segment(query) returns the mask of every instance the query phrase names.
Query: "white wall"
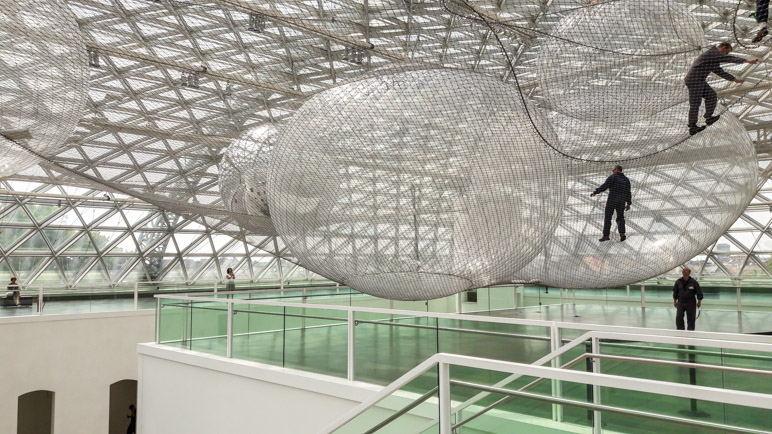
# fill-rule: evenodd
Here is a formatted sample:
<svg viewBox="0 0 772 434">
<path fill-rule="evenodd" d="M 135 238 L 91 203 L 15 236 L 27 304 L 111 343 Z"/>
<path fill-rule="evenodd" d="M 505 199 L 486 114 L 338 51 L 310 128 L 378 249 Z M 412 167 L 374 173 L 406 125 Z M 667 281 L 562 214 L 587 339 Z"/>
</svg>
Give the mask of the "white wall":
<svg viewBox="0 0 772 434">
<path fill-rule="evenodd" d="M 74 315 L 57 315 L 0 319 L 0 369 L 2 376 L 0 387 L 0 433 L 16 433 L 18 395 L 37 390 L 55 391 L 54 434 L 103 434 L 108 432 L 110 384 L 125 379 L 137 379 L 136 343 L 154 341 L 155 310 L 146 311 Z"/>
<path fill-rule="evenodd" d="M 325 376 L 238 360 L 187 352 L 167 347 L 150 344 L 139 346 L 140 379 L 139 385 L 138 432 L 142 434 L 164 434 L 175 433 L 198 434 L 226 433 L 230 434 L 253 433 L 316 433 L 381 388 L 361 383 L 353 383 Z"/>
</svg>

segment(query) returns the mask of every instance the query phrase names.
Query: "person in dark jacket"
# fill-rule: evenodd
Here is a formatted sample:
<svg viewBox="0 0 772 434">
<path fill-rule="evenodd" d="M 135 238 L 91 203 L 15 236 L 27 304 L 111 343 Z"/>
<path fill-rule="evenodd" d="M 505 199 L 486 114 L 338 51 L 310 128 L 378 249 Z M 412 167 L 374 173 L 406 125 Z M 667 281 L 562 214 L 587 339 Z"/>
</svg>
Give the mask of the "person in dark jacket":
<svg viewBox="0 0 772 434">
<path fill-rule="evenodd" d="M 682 278 L 676 280 L 673 290 L 674 307 L 677 307 L 676 318 L 676 326 L 678 330 L 684 330 L 684 323 L 683 316 L 686 312 L 687 320 L 687 330 L 695 330 L 696 308 L 701 307 L 701 302 L 703 295 L 700 286 L 696 280 L 690 277 L 691 270 L 686 266 L 682 272 Z"/>
<path fill-rule="evenodd" d="M 130 419 L 130 423 L 127 429 L 127 434 L 136 434 L 136 419 L 137 415 L 136 408 L 133 404 L 129 406 L 129 413 L 126 417 Z"/>
<path fill-rule="evenodd" d="M 768 35 L 767 23 L 768 19 L 768 12 L 770 0 L 756 0 L 756 8 L 755 15 L 757 22 L 759 26 L 757 33 L 751 42 L 757 43 L 761 41 L 764 37 Z"/>
<path fill-rule="evenodd" d="M 597 188 L 590 196 L 592 197 L 604 191 L 609 190 L 608 198 L 606 203 L 604 220 L 603 235 L 599 242 L 609 241 L 612 215 L 616 212 L 617 216 L 617 227 L 620 234 L 620 241 L 625 241 L 626 236 L 624 212 L 629 211 L 631 203 L 631 190 L 630 183 L 627 177 L 622 173 L 623 169 L 621 165 L 615 165 L 612 170 L 612 175 L 608 177 L 604 184 Z"/>
<path fill-rule="evenodd" d="M 729 55 L 732 51 L 732 45 L 726 42 L 722 42 L 699 55 L 694 61 L 686 75 L 685 80 L 689 95 L 689 104 L 688 123 L 689 133 L 693 135 L 703 130 L 708 126 L 719 120 L 720 116 L 713 116 L 718 101 L 717 94 L 707 83 L 707 78 L 710 73 L 714 73 L 727 80 L 742 84 L 744 80 L 736 78 L 722 69 L 720 63 L 748 63 L 753 64 L 757 63 L 759 59 L 746 59 Z M 697 126 L 697 119 L 702 99 L 705 99 L 705 112 L 706 126 Z"/>
</svg>

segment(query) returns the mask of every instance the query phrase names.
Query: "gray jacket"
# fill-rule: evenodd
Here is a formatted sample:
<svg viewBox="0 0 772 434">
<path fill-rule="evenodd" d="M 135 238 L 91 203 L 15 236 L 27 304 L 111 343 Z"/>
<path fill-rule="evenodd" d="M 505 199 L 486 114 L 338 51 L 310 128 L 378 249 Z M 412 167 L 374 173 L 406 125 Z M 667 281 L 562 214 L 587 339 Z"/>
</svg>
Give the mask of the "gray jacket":
<svg viewBox="0 0 772 434">
<path fill-rule="evenodd" d="M 705 82 L 709 74 L 712 72 L 729 81 L 735 80 L 734 76 L 720 68 L 720 63 L 735 63 L 737 64 L 745 62 L 745 59 L 739 57 L 720 53 L 715 45 L 713 47 L 702 53 L 695 59 L 686 75 L 685 79 L 686 85 L 696 84 Z"/>
</svg>

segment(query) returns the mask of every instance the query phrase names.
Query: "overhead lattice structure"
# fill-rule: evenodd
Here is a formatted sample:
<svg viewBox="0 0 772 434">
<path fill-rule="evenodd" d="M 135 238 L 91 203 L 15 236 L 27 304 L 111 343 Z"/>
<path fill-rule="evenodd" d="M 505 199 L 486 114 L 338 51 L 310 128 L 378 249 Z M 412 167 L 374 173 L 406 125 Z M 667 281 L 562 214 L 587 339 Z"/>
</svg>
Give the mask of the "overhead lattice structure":
<svg viewBox="0 0 772 434">
<path fill-rule="evenodd" d="M 486 74 L 515 87 L 515 78 L 525 97 L 549 112 L 551 108 L 540 85 L 538 63 L 540 50 L 561 21 L 580 10 L 607 5 L 586 7 L 578 1 L 463 1 L 466 15 L 451 8 L 448 1 L 398 2 L 327 1 L 306 3 L 280 1 L 271 3 L 224 0 L 205 2 L 114 0 L 98 3 L 67 0 L 91 56 L 90 103 L 83 120 L 62 151 L 52 161 L 20 173 L 15 179 L 92 188 L 102 179 L 101 188 L 119 188 L 236 237 L 248 236 L 236 224 L 242 215 L 227 212 L 220 196 L 217 165 L 222 149 L 251 128 L 289 119 L 311 95 L 367 74 L 381 66 L 413 60 Z M 696 274 L 751 275 L 770 276 L 767 266 L 772 250 L 768 229 L 766 183 L 772 106 L 768 105 L 770 65 L 767 46 L 748 42 L 754 32 L 748 4 L 729 0 L 699 2 L 673 1 L 668 3 L 683 8 L 698 22 L 709 45 L 726 40 L 735 43 L 735 54 L 763 59 L 759 64 L 731 66 L 727 70 L 747 80 L 742 86 L 710 78 L 730 113 L 734 113 L 755 141 L 762 177 L 761 190 L 742 218 L 722 237 L 698 256 L 692 266 Z M 572 143 L 552 143 L 559 151 L 586 160 L 623 160 L 658 152 L 689 137 L 683 129 L 678 141 L 641 141 L 633 135 L 653 126 L 616 123 L 609 129 L 600 118 L 587 127 L 601 137 L 594 150 Z M 486 17 L 471 19 L 468 4 Z M 88 182 L 61 168 L 94 177 Z M 618 146 L 617 137 L 626 143 L 640 143 L 642 147 Z M 545 114 L 552 122 L 565 114 Z M 620 80 L 634 80 L 636 76 L 622 75 Z M 283 246 L 280 253 L 295 260 Z M 630 174 L 635 163 L 624 163 Z M 556 123 L 554 129 L 573 128 Z"/>
</svg>

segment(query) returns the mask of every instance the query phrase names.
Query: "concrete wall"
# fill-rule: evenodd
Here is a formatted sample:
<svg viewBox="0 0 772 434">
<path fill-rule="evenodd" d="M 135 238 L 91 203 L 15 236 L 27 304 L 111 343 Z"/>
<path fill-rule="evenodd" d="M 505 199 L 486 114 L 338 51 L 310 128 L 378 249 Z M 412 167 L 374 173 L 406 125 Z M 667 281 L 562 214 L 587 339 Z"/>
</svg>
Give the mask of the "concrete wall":
<svg viewBox="0 0 772 434">
<path fill-rule="evenodd" d="M 55 393 L 54 434 L 101 434 L 108 433 L 110 385 L 120 380 L 137 379 L 136 343 L 154 341 L 154 310 L 149 311 L 12 318 L 0 319 L 0 347 L 2 351 L 0 362 L 3 378 L 0 394 L 0 433 L 17 433 L 18 396 L 32 391 L 47 390 Z"/>
<path fill-rule="evenodd" d="M 139 346 L 140 373 L 139 386 L 138 432 L 144 434 L 166 434 L 175 432 L 189 434 L 238 433 L 316 433 L 381 388 L 361 383 L 350 383 L 341 379 L 238 360 L 230 360 L 201 353 L 187 353 L 181 350 L 151 344 Z"/>
</svg>

